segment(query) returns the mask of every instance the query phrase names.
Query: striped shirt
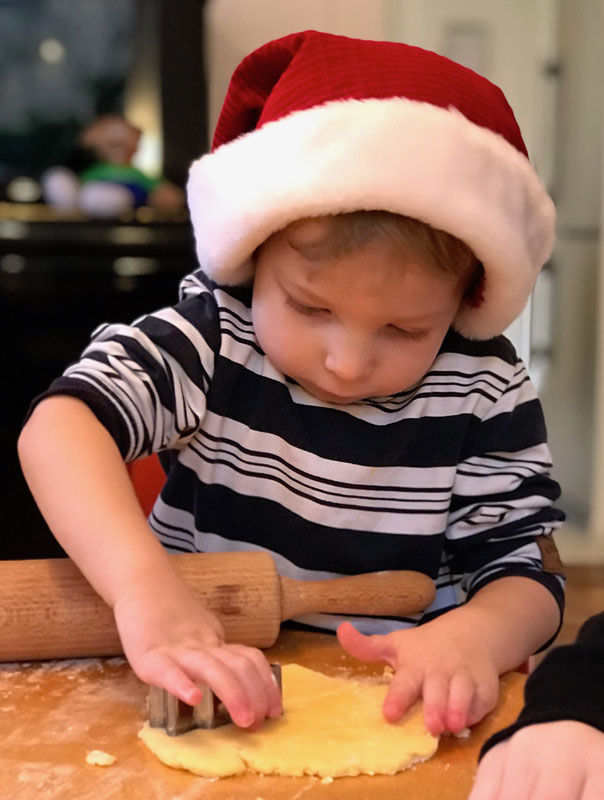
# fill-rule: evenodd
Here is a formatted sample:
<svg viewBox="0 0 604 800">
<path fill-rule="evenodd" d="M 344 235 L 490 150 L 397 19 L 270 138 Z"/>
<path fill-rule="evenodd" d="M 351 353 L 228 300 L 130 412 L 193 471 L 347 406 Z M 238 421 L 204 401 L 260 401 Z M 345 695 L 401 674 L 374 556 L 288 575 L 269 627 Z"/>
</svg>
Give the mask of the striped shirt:
<svg viewBox="0 0 604 800">
<path fill-rule="evenodd" d="M 522 362 L 504 336 L 485 342 L 469 341 L 449 331 L 429 372 L 412 389 L 339 407 L 316 399 L 272 366 L 257 342 L 251 318 L 251 293 L 249 289 L 215 287 L 200 269 L 182 281 L 179 304 L 139 318 L 132 325 L 108 324 L 97 329 L 83 355 L 44 394 L 70 394 L 86 402 L 113 436 L 126 462 L 158 451 L 169 475 L 149 519 L 150 525 L 165 547 L 174 552 L 268 550 L 282 575 L 304 580 L 392 569 L 420 570 L 436 581 L 436 600 L 425 612 L 404 619 L 355 617 L 355 624 L 362 632 L 381 633 L 418 624 L 462 603 L 486 583 L 502 576 L 527 576 L 544 584 L 563 605 L 562 578 L 544 570 L 537 537 L 548 536 L 561 524 L 564 515 L 553 507 L 560 490 L 549 474 L 550 461 L 541 406 Z M 333 630 L 344 617 L 315 613 L 298 618 L 299 624 Z"/>
</svg>

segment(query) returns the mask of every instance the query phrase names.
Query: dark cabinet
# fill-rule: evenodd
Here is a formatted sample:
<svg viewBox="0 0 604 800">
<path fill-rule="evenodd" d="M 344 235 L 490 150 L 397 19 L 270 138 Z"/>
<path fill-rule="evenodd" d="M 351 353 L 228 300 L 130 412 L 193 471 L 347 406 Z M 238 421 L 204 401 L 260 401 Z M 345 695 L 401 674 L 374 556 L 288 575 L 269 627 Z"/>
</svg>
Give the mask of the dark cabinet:
<svg viewBox="0 0 604 800">
<path fill-rule="evenodd" d="M 29 404 L 81 352 L 94 328 L 102 322 L 128 322 L 141 314 L 175 302 L 180 278 L 196 266 L 192 233 L 188 221 L 148 223 L 25 221 L 0 216 L 0 315 L 3 389 L 0 393 L 0 446 L 3 476 L 0 485 L 3 524 L 0 542 L 0 559 L 58 556 L 63 554 L 41 517 L 22 477 L 16 453 L 16 440 Z"/>
</svg>

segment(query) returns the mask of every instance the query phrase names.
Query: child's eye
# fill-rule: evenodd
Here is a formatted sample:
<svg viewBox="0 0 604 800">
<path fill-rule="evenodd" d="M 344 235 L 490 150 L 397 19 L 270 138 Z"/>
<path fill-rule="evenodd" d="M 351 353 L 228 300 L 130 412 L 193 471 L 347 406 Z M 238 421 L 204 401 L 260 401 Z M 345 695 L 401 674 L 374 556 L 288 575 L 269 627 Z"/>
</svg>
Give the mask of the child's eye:
<svg viewBox="0 0 604 800">
<path fill-rule="evenodd" d="M 308 306 L 300 303 L 288 296 L 286 300 L 286 304 L 297 312 L 304 315 L 311 316 L 315 316 L 319 314 L 323 313 L 327 311 L 327 309 L 323 308 Z"/>
<path fill-rule="evenodd" d="M 427 337 L 428 333 L 426 330 L 416 331 L 411 331 L 392 325 L 388 328 L 396 335 L 409 341 L 418 342 L 423 341 Z"/>
</svg>

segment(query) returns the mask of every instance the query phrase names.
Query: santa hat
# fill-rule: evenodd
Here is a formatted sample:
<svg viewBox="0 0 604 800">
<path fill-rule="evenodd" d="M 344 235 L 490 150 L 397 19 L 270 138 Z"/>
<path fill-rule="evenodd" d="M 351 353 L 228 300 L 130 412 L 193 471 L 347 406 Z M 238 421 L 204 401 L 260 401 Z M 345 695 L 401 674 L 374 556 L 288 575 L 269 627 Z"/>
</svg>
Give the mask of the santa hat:
<svg viewBox="0 0 604 800">
<path fill-rule="evenodd" d="M 361 210 L 385 210 L 413 217 L 464 240 L 484 266 L 485 275 L 481 303 L 462 305 L 453 327 L 468 338 L 485 339 L 500 333 L 520 314 L 554 242 L 555 207 L 530 163 L 516 120 L 501 90 L 474 72 L 432 52 L 399 43 L 358 40 L 308 30 L 270 42 L 246 57 L 233 75 L 216 130 L 212 151 L 193 164 L 187 190 L 200 265 L 215 282 L 225 285 L 243 284 L 253 279 L 253 251 L 274 232 L 301 218 Z"/>
</svg>

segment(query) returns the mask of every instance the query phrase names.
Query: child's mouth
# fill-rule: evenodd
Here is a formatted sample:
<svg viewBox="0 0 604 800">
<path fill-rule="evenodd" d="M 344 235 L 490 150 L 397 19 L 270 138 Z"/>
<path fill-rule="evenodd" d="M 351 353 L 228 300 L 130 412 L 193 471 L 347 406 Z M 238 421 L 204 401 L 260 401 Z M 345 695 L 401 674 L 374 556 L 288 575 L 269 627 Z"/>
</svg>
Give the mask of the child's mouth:
<svg viewBox="0 0 604 800">
<path fill-rule="evenodd" d="M 315 397 L 320 400 L 334 404 L 341 405 L 350 404 L 356 402 L 360 399 L 358 395 L 340 395 L 332 393 L 312 384 L 306 384 L 305 388 Z"/>
</svg>

